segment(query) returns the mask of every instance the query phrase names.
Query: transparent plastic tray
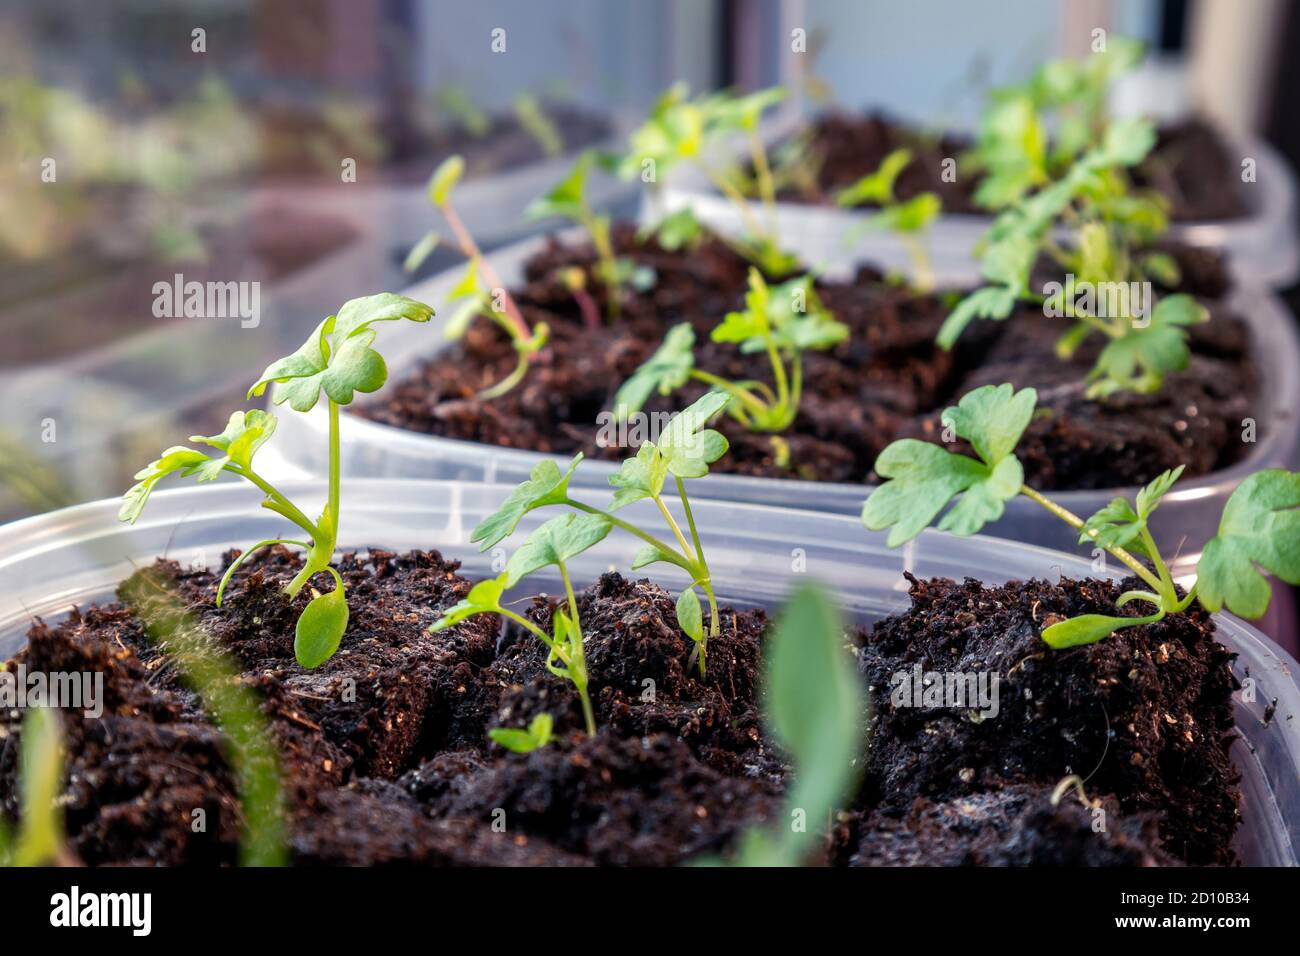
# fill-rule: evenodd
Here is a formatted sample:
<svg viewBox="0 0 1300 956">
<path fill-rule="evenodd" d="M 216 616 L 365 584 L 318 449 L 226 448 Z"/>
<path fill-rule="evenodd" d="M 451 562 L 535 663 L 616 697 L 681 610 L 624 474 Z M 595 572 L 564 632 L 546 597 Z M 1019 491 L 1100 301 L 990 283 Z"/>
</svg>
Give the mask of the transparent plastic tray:
<svg viewBox="0 0 1300 956">
<path fill-rule="evenodd" d="M 267 198 L 330 211 L 343 217 L 368 235 L 377 234 L 392 245 L 407 250 L 431 230 L 442 226 L 442 217 L 429 202 L 426 189 L 427 180 L 443 157 L 432 158 L 423 180 L 412 183 L 394 182 L 379 172 L 360 171 L 356 182 L 276 182 L 263 188 Z M 457 185 L 454 196 L 457 210 L 470 233 L 483 245 L 512 238 L 530 225 L 525 218 L 526 207 L 547 192 L 569 172 L 580 151 L 492 173 L 468 177 Z M 597 169 L 589 176 L 588 199 L 597 209 L 634 198 L 638 187 Z M 611 116 L 612 130 L 606 140 L 591 144 L 592 148 L 620 149 L 634 124 L 626 113 Z"/>
<path fill-rule="evenodd" d="M 1295 417 L 1300 406 L 1300 339 L 1283 304 L 1265 290 L 1241 288 L 1231 302 L 1250 326 L 1261 383 L 1257 420 L 1258 439 L 1247 458 L 1231 468 L 1180 483 L 1155 512 L 1151 525 L 1158 540 L 1180 542 L 1174 573 L 1184 574 L 1193 567 L 1203 546 L 1216 531 L 1220 508 L 1237 484 L 1252 471 L 1268 467 L 1300 467 L 1300 428 Z M 341 416 L 341 474 L 352 477 L 413 478 L 521 483 L 541 459 L 565 457 L 437 437 L 370 421 L 345 411 Z M 722 500 L 857 515 L 871 487 L 867 484 L 819 482 L 713 474 L 695 483 L 696 495 Z M 282 411 L 276 437 L 259 453 L 263 469 L 280 476 L 307 478 L 326 474 L 328 421 L 324 407 L 307 414 Z M 1076 535 L 1069 527 L 1028 500 L 1017 497 L 990 531 L 1019 541 L 1067 551 L 1077 551 Z M 437 318 L 431 327 L 406 324 L 382 331 L 381 347 L 389 360 L 390 380 L 394 382 L 444 345 Z M 489 256 L 507 284 L 519 280 L 524 262 L 546 242 L 542 236 L 505 247 Z M 1054 492 L 1053 498 L 1076 514 L 1090 515 L 1119 493 L 1131 497 L 1136 489 Z M 454 268 L 406 291 L 439 310 L 463 270 Z M 573 487 L 605 487 L 617 466 L 612 462 L 588 461 L 578 470 Z"/>
<path fill-rule="evenodd" d="M 867 533 L 854 518 L 700 500 L 693 508 L 721 599 L 734 607 L 777 607 L 794 583 L 811 578 L 831 588 L 848 617 L 865 624 L 905 609 L 909 604 L 903 572 L 960 579 L 974 573 L 990 584 L 1028 577 L 1089 576 L 1089 563 L 1068 555 L 983 536 L 961 539 L 927 531 L 902 550 L 886 549 L 883 534 Z M 0 527 L 0 659 L 20 648 L 33 615 L 55 621 L 72 606 L 111 599 L 117 582 L 160 555 L 215 568 L 224 551 L 284 532 L 285 520 L 259 507 L 260 492 L 244 484 L 229 483 L 158 492 L 134 527 L 117 522 L 117 500 L 90 503 Z M 1227 614 L 1218 616 L 1218 638 L 1237 653 L 1234 669 L 1256 680 L 1256 701 L 1235 703 L 1237 728 L 1244 739 L 1230 751 L 1243 776 L 1242 824 L 1234 843 L 1245 862 L 1258 865 L 1296 865 L 1300 834 L 1300 718 L 1299 665 L 1262 634 Z M 472 528 L 501 502 L 509 488 L 448 482 L 352 481 L 346 486 L 339 543 L 346 548 L 435 549 L 465 562 L 467 576 L 487 576 L 492 555 L 483 555 L 468 541 Z M 627 568 L 638 544 L 627 536 L 613 535 L 573 562 L 574 577 L 585 585 L 611 566 Z M 321 482 L 292 482 L 282 489 L 310 511 L 324 502 L 326 490 Z M 676 590 L 686 582 L 678 569 L 658 566 L 647 575 Z M 553 513 L 545 509 L 527 515 L 510 546 Z M 629 517 L 655 521 L 654 507 L 643 502 L 630 506 Z M 807 573 L 792 573 L 792 550 L 803 549 Z M 1263 707 L 1276 697 L 1273 719 L 1264 723 Z M 555 588 L 555 580 L 540 580 L 540 587 Z"/>
<path fill-rule="evenodd" d="M 1188 245 L 1226 251 L 1233 274 L 1240 280 L 1283 289 L 1300 276 L 1300 227 L 1297 223 L 1297 188 L 1294 174 L 1281 154 L 1260 139 L 1239 141 L 1232 154 L 1256 159 L 1256 181 L 1243 190 L 1249 210 L 1248 216 L 1232 220 L 1172 223 L 1168 238 Z M 863 227 L 874 211 L 782 202 L 777 204 L 776 219 L 783 246 L 811 263 L 832 264 L 868 261 L 899 272 L 910 270 L 910 261 L 897 238 L 884 231 Z M 735 206 L 712 188 L 703 176 L 685 167 L 664 182 L 663 189 L 643 195 L 643 218 L 655 219 L 688 206 L 698 218 L 724 234 L 744 233 L 744 221 Z M 926 242 L 935 266 L 940 272 L 969 267 L 976 244 L 993 220 L 989 216 L 969 214 L 941 214 L 932 226 Z M 783 121 L 764 136 L 778 140 L 791 125 Z"/>
</svg>

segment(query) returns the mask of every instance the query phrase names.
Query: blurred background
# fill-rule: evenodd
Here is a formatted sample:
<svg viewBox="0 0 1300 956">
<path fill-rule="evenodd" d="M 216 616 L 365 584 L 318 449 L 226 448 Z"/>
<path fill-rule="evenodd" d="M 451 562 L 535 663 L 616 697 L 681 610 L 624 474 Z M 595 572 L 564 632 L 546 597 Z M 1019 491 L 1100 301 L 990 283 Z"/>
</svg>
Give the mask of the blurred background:
<svg viewBox="0 0 1300 956">
<path fill-rule="evenodd" d="M 1047 58 L 1085 54 L 1093 27 L 1144 39 L 1154 54 L 1119 90 L 1120 106 L 1175 117 L 1196 112 L 1231 136 L 1256 135 L 1271 141 L 1297 165 L 1300 135 L 1289 111 L 1299 92 L 1300 5 L 1274 0 L 476 0 L 5 0 L 0 18 L 0 520 L 120 493 L 134 470 L 186 434 L 218 432 L 263 364 L 297 346 L 316 323 L 352 295 L 410 284 L 400 265 L 412 242 L 435 222 L 422 188 L 436 162 L 454 151 L 466 154 L 470 173 L 462 191 L 471 227 L 489 248 L 535 229 L 518 215 L 586 145 L 615 145 L 664 87 L 679 79 L 698 89 L 790 84 L 793 112 L 880 110 L 933 130 L 970 128 L 991 86 L 1021 80 Z M 258 283 L 257 321 L 159 315 L 157 286 L 179 274 L 187 280 Z M 609 181 L 596 190 L 600 204 L 634 215 L 636 192 Z M 807 54 L 790 53 L 793 28 L 806 30 Z M 433 256 L 422 274 L 456 261 Z"/>
</svg>

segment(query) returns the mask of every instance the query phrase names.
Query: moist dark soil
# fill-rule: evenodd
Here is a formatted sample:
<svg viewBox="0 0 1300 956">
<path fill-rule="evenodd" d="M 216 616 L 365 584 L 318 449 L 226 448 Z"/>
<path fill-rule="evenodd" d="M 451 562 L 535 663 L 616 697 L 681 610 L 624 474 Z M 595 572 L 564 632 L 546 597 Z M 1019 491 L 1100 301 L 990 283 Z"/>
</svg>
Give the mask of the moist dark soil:
<svg viewBox="0 0 1300 956">
<path fill-rule="evenodd" d="M 339 563 L 353 611 L 339 652 L 318 670 L 304 671 L 292 656 L 294 622 L 309 596 L 287 600 L 281 591 L 301 560 L 278 546 L 253 557 L 234 574 L 222 610 L 215 609 L 215 574 L 161 559 L 120 585 L 117 602 L 78 609 L 57 625 L 36 621 L 17 660 L 30 670 L 103 672 L 103 716 L 63 711 L 67 774 L 63 805 L 68 851 L 84 864 L 234 864 L 241 816 L 226 742 L 181 674 L 180 635 L 157 624 L 169 620 L 234 662 L 241 682 L 256 693 L 279 754 L 293 863 L 344 865 L 668 865 L 730 853 L 743 830 L 783 820 L 788 767 L 760 726 L 763 612 L 721 609 L 721 635 L 710 643 L 708 680 L 687 669 L 692 643 L 676 628 L 672 597 L 656 584 L 608 573 L 578 595 L 599 733 L 586 737 L 572 689 L 545 670 L 542 650 L 531 637 L 485 615 L 433 635 L 426 628 L 472 586 L 439 552 L 345 554 Z M 848 636 L 873 701 L 864 779 L 810 861 L 834 865 L 1162 865 L 1177 862 L 1231 862 L 1230 839 L 1238 821 L 1228 747 L 1229 652 L 1213 641 L 1210 619 L 1193 614 L 1130 630 L 1090 648 L 1047 652 L 1037 633 L 1055 614 L 1114 610 L 1115 586 L 1094 581 L 1014 584 L 1005 588 L 912 579 L 912 609 Z M 989 669 L 1003 676 L 1000 713 L 977 724 L 968 712 L 892 707 L 887 687 L 891 673 L 917 663 L 947 669 Z M 0 811 L 15 817 L 21 711 L 0 714 Z M 506 752 L 486 735 L 493 726 L 520 727 L 543 710 L 555 718 L 555 741 L 530 755 Z M 1054 808 L 1050 790 L 1070 772 L 1087 777 L 1087 796 L 1105 811 L 1101 818 L 1071 793 Z M 546 626 L 553 600 L 539 594 L 520 611 Z M 206 828 L 193 828 L 195 809 L 205 810 Z"/>
<path fill-rule="evenodd" d="M 1229 695 L 1238 686 L 1229 668 L 1232 654 L 1214 640 L 1211 617 L 1199 608 L 1147 625 L 1127 628 L 1095 644 L 1053 653 L 1040 640 L 1041 629 L 1060 619 L 1088 613 L 1136 616 L 1133 604 L 1117 610 L 1114 599 L 1136 583 L 1062 580 L 1058 586 L 1037 580 L 994 588 L 976 581 L 918 580 L 911 576 L 911 611 L 879 623 L 865 640 L 861 667 L 875 699 L 863 804 L 909 809 L 918 798 L 941 803 L 995 788 L 1000 781 L 1047 783 L 1073 773 L 1085 779 L 1089 794 L 1115 795 L 1124 814 L 1158 813 L 1164 849 L 1193 864 L 1232 863 L 1228 843 L 1237 826 L 1236 773 L 1227 754 L 1235 732 Z M 998 714 L 981 717 L 988 709 L 903 706 L 909 697 L 893 697 L 899 672 L 910 674 L 921 672 L 998 674 Z"/>
<path fill-rule="evenodd" d="M 781 193 L 782 200 L 814 203 L 831 203 L 836 192 L 875 171 L 890 152 L 903 147 L 911 150 L 915 160 L 899 175 L 895 194 L 903 201 L 925 191 L 938 193 L 946 213 L 987 214 L 973 203 L 980 176 L 963 174 L 959 164 L 956 181 L 945 181 L 942 175 L 944 159 L 959 159 L 973 145 L 968 138 L 946 134 L 932 134 L 880 114 L 856 115 L 832 111 L 812 123 L 810 144 L 816 160 L 816 183 L 792 185 Z M 1168 200 L 1173 221 L 1216 221 L 1240 218 L 1248 213 L 1240 187 L 1240 161 L 1220 135 L 1202 120 L 1193 119 L 1160 128 L 1156 147 L 1146 161 L 1133 171 L 1134 185 L 1155 190 Z"/>
<path fill-rule="evenodd" d="M 1172 375 L 1159 395 L 1086 400 L 1084 379 L 1102 343 L 1091 340 L 1069 361 L 1058 358 L 1053 346 L 1067 324 L 1027 309 L 1004 322 L 973 323 L 952 353 L 943 351 L 933 341 L 957 294 L 920 295 L 864 267 L 849 281 L 819 281 L 817 291 L 825 305 L 852 330 L 849 340 L 828 352 L 804 356 L 805 391 L 796 422 L 785 435 L 792 465 L 782 465 L 771 437 L 746 431 L 728 419 L 717 425 L 731 441 L 731 450 L 713 469 L 754 476 L 865 483 L 878 453 L 898 436 L 937 437 L 941 411 L 977 384 L 1008 382 L 1039 388 L 1041 410 L 1020 448 L 1029 482 L 1046 490 L 1104 488 L 1147 482 L 1165 470 L 1186 463 L 1188 477 L 1208 473 L 1239 460 L 1248 448 L 1240 439 L 1240 420 L 1257 415 L 1258 384 L 1245 325 L 1214 300 L 1229 285 L 1220 259 L 1202 252 L 1173 247 L 1183 271 L 1183 288 L 1207 299 L 1214 319 L 1192 331 L 1193 359 L 1185 372 Z M 714 237 L 690 252 L 668 252 L 623 226 L 615 231 L 619 253 L 655 270 L 656 284 L 646 293 L 624 295 L 618 321 L 591 326 L 556 272 L 575 263 L 589 270 L 588 286 L 603 307 L 604 295 L 590 275 L 591 250 L 553 241 L 530 261 L 515 300 L 530 323 L 547 322 L 554 339 L 521 385 L 497 400 L 483 402 L 477 393 L 508 375 L 517 359 L 509 340 L 492 323 L 476 322 L 467 335 L 357 409 L 360 415 L 404 429 L 498 446 L 618 460 L 631 453 L 599 425 L 621 383 L 658 348 L 668 328 L 685 321 L 695 329 L 697 367 L 734 379 L 771 378 L 764 362 L 708 337 L 727 311 L 742 307 L 748 264 Z M 668 398 L 654 396 L 645 411 L 670 413 L 699 397 L 704 387 L 693 383 Z"/>
</svg>

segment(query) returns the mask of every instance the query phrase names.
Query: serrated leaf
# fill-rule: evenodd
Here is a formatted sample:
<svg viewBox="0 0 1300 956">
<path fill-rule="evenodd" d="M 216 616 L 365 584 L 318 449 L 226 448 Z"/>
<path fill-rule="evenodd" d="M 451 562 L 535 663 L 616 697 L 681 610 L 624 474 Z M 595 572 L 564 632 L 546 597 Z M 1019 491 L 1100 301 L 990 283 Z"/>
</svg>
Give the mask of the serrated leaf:
<svg viewBox="0 0 1300 956">
<path fill-rule="evenodd" d="M 1121 497 L 1115 497 L 1110 502 L 1087 519 L 1079 533 L 1078 543 L 1085 544 L 1094 542 L 1104 548 L 1124 548 L 1147 553 L 1140 536 L 1146 522 L 1140 517 L 1127 500 Z"/>
<path fill-rule="evenodd" d="M 951 349 L 968 324 L 979 318 L 1003 320 L 1011 315 L 1017 300 L 1017 293 L 1012 289 L 1000 285 L 975 290 L 963 298 L 945 320 L 936 338 L 936 342 L 944 349 Z"/>
<path fill-rule="evenodd" d="M 725 392 L 711 391 L 671 418 L 661 434 L 657 447 L 670 473 L 684 479 L 702 477 L 708 473 L 708 466 L 724 455 L 729 447 L 727 439 L 718 432 L 704 427 L 727 407 L 731 399 Z"/>
<path fill-rule="evenodd" d="M 1199 601 L 1212 612 L 1227 606 L 1234 614 L 1253 619 L 1263 615 L 1270 603 L 1271 589 L 1260 568 L 1290 585 L 1300 584 L 1300 474 L 1279 469 L 1268 469 L 1250 475 L 1235 490 L 1224 508 L 1217 535 L 1206 545 L 1197 566 Z"/>
<path fill-rule="evenodd" d="M 275 431 L 277 421 L 274 415 L 258 409 L 233 412 L 223 432 L 213 436 L 190 436 L 189 441 L 205 444 L 226 452 L 222 458 L 212 459 L 195 470 L 201 481 L 214 479 L 228 462 L 244 468 L 250 468 L 253 456 Z"/>
<path fill-rule="evenodd" d="M 952 511 L 939 527 L 961 535 L 976 533 L 984 523 L 1001 517 L 1003 503 L 1018 493 L 1022 476 L 1018 482 L 1019 461 L 1007 457 L 994 468 L 966 456 L 954 454 L 930 443 L 912 439 L 902 439 L 889 445 L 876 460 L 875 470 L 886 481 L 869 495 L 862 512 L 862 521 L 869 530 L 880 531 L 889 528 L 888 547 L 896 547 L 915 537 L 959 494 L 975 489 L 970 505 Z"/>
<path fill-rule="evenodd" d="M 277 385 L 273 399 L 276 404 L 287 402 L 297 411 L 307 412 L 316 405 L 322 388 L 331 400 L 341 405 L 350 403 L 355 392 L 373 392 L 383 385 L 387 375 L 386 365 L 379 353 L 370 348 L 377 334 L 371 327 L 375 322 L 405 320 L 427 323 L 435 313 L 429 306 L 407 297 L 390 293 L 383 293 L 347 301 L 336 316 L 326 318 L 297 351 L 271 364 L 248 392 L 248 398 L 261 395 L 272 381 Z"/>
<path fill-rule="evenodd" d="M 333 590 L 319 595 L 311 600 L 296 623 L 294 647 L 296 659 L 301 666 L 310 669 L 320 666 L 335 653 L 345 632 L 349 617 L 349 610 L 342 587 L 336 586 Z"/>
<path fill-rule="evenodd" d="M 952 426 L 957 435 L 967 440 L 986 464 L 995 465 L 1012 453 L 1033 416 L 1037 398 L 1036 390 L 1030 387 L 1016 391 L 1011 384 L 1003 384 L 998 386 L 988 385 L 972 390 L 961 398 L 957 406 L 947 408 L 941 416 L 944 423 Z"/>
<path fill-rule="evenodd" d="M 498 510 L 478 524 L 471 535 L 470 542 L 479 543 L 481 551 L 486 551 L 513 533 L 522 517 L 533 509 L 562 502 L 568 496 L 568 485 L 576 468 L 584 456 L 578 452 L 563 473 L 553 460 L 544 460 L 533 467 L 528 480 L 517 486 Z"/>
<path fill-rule="evenodd" d="M 703 641 L 704 634 L 700 601 L 693 587 L 688 587 L 682 591 L 676 603 L 676 614 L 678 623 L 684 633 L 697 643 Z"/>
<path fill-rule="evenodd" d="M 505 587 L 512 587 L 529 574 L 548 566 L 562 564 L 592 547 L 607 536 L 613 526 L 605 516 L 593 514 L 564 514 L 547 521 L 532 531 L 508 561 L 505 572 Z"/>
<path fill-rule="evenodd" d="M 172 473 L 188 476 L 195 474 L 213 460 L 203 453 L 183 446 L 174 446 L 165 450 L 160 458 L 135 474 L 137 481 L 123 496 L 123 501 L 118 514 L 118 520 L 134 523 L 138 518 L 158 481 Z"/>
<path fill-rule="evenodd" d="M 1102 350 L 1088 377 L 1091 384 L 1088 394 L 1096 398 L 1124 390 L 1146 393 L 1158 390 L 1167 375 L 1185 369 L 1191 356 L 1185 327 L 1208 320 L 1208 311 L 1188 295 L 1176 295 L 1163 298 L 1154 309 L 1146 326 L 1130 328 L 1122 337 L 1110 340 Z"/>
<path fill-rule="evenodd" d="M 635 371 L 619 389 L 614 398 L 614 410 L 618 419 L 625 420 L 627 416 L 641 410 L 652 393 L 667 395 L 687 382 L 694 365 L 693 347 L 696 338 L 689 323 L 680 323 L 672 328 L 654 354 Z"/>
<path fill-rule="evenodd" d="M 652 442 L 644 442 L 636 455 L 622 462 L 619 471 L 609 477 L 609 482 L 616 490 L 611 498 L 610 511 L 616 511 L 633 502 L 656 496 L 661 492 L 668 473 L 666 461 Z"/>
<path fill-rule="evenodd" d="M 445 610 L 439 620 L 430 626 L 429 631 L 434 632 L 445 630 L 472 616 L 482 613 L 493 613 L 499 611 L 501 598 L 506 588 L 507 573 L 503 572 L 497 577 L 478 582 L 470 590 L 464 598 Z"/>
<path fill-rule="evenodd" d="M 1145 521 L 1155 511 L 1161 500 L 1183 473 L 1185 466 L 1179 465 L 1175 469 L 1167 470 L 1139 490 L 1136 497 L 1137 515 Z"/>
</svg>

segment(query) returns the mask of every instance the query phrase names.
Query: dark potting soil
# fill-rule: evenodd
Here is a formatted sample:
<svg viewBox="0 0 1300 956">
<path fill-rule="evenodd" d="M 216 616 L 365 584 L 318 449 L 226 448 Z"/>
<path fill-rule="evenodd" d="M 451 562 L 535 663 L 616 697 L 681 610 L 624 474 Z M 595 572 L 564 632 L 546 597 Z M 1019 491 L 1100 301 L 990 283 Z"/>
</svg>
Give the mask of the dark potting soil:
<svg viewBox="0 0 1300 956">
<path fill-rule="evenodd" d="M 935 426 L 942 410 L 978 384 L 1006 382 L 1039 388 L 1042 412 L 1031 425 L 1021 448 L 1029 483 L 1044 489 L 1086 489 L 1138 484 L 1182 463 L 1189 478 L 1222 468 L 1243 457 L 1242 418 L 1260 419 L 1256 406 L 1259 389 L 1244 323 L 1212 302 L 1213 321 L 1192 330 L 1193 359 L 1187 371 L 1171 376 L 1158 396 L 1119 395 L 1102 401 L 1086 400 L 1084 378 L 1102 344 L 1094 338 L 1069 361 L 1058 359 L 1053 346 L 1067 324 L 1027 309 L 1003 323 L 976 322 L 949 353 L 932 341 L 955 299 L 955 294 L 919 295 L 864 267 L 850 281 L 822 281 L 816 288 L 826 307 L 851 329 L 850 340 L 828 352 L 804 356 L 805 391 L 794 426 L 780 437 L 789 445 L 791 466 L 781 466 L 772 437 L 746 431 L 728 419 L 718 424 L 733 446 L 713 469 L 746 475 L 846 482 L 866 482 L 878 452 L 899 436 L 938 436 Z M 697 366 L 737 380 L 771 376 L 763 361 L 708 337 L 727 311 L 742 307 L 748 265 L 721 242 L 711 238 L 691 253 L 670 252 L 636 239 L 630 226 L 616 229 L 618 251 L 653 269 L 658 280 L 648 292 L 625 296 L 618 321 L 590 326 L 556 272 L 574 263 L 590 269 L 591 250 L 554 241 L 530 261 L 515 299 L 530 322 L 548 322 L 554 340 L 520 385 L 499 399 L 483 402 L 477 393 L 510 374 L 517 355 L 506 337 L 491 323 L 475 322 L 464 337 L 357 409 L 358 414 L 397 427 L 455 439 L 556 454 L 621 459 L 642 440 L 630 434 L 627 448 L 599 426 L 618 388 L 658 347 L 670 327 L 686 321 L 695 329 Z M 1208 297 L 1222 295 L 1228 284 L 1221 261 L 1203 252 L 1178 248 L 1185 288 Z M 705 387 L 694 383 L 671 396 L 652 398 L 645 411 L 671 413 L 699 397 Z M 588 287 L 602 304 L 602 292 L 589 277 Z"/>
<path fill-rule="evenodd" d="M 85 864 L 229 864 L 236 860 L 241 817 L 225 742 L 180 674 L 177 636 L 156 623 L 169 620 L 230 657 L 257 696 L 280 755 L 291 860 L 298 864 L 561 865 L 670 865 L 729 851 L 745 828 L 782 819 L 787 766 L 760 726 L 763 612 L 722 610 L 721 635 L 710 643 L 708 680 L 686 668 L 692 644 L 676 627 L 672 596 L 656 585 L 608 573 L 579 594 L 598 735 L 587 738 L 571 686 L 548 673 L 537 641 L 484 616 L 431 636 L 425 628 L 472 586 L 438 552 L 348 554 L 339 563 L 353 611 L 338 654 L 314 672 L 293 661 L 293 629 L 308 594 L 288 602 L 281 590 L 301 561 L 278 546 L 241 565 L 217 610 L 214 573 L 162 559 L 122 584 L 118 603 L 87 607 L 54 626 L 36 622 L 18 659 L 31 670 L 103 672 L 104 713 L 97 719 L 63 711 L 67 785 L 62 799 L 68 850 Z M 1114 586 L 1091 581 L 981 589 L 975 582 L 913 581 L 912 609 L 847 637 L 873 695 L 864 783 L 832 825 L 822 863 L 1125 864 L 1227 861 L 1236 818 L 1234 778 L 1227 760 L 1228 651 L 1215 643 L 1208 618 L 1180 615 L 1077 650 L 1053 654 L 1038 641 L 1036 629 L 1061 612 L 1113 610 Z M 968 713 L 894 709 L 881 681 L 915 663 L 1005 674 L 1000 714 L 976 724 Z M 556 741 L 533 754 L 511 754 L 489 741 L 490 727 L 522 726 L 543 709 L 555 718 Z M 21 712 L 0 714 L 0 811 L 15 816 Z M 1093 811 L 1047 799 L 1057 780 L 1074 771 L 1088 775 L 1088 798 L 1102 800 L 1108 825 L 1095 833 Z M 525 612 L 545 626 L 551 601 L 537 596 Z M 194 809 L 204 809 L 207 827 L 194 828 Z"/>
<path fill-rule="evenodd" d="M 901 173 L 896 184 L 896 196 L 903 201 L 925 191 L 938 193 L 946 213 L 988 214 L 973 203 L 980 176 L 961 173 L 960 158 L 972 145 L 968 138 L 946 134 L 932 134 L 880 114 L 860 116 L 833 111 L 812 123 L 810 145 L 820 160 L 814 189 L 811 184 L 791 185 L 780 195 L 783 200 L 814 203 L 832 203 L 835 193 L 876 170 L 889 153 L 902 147 L 912 150 L 913 162 Z M 1214 221 L 1241 218 L 1247 211 L 1240 188 L 1240 161 L 1220 135 L 1202 120 L 1193 119 L 1159 128 L 1157 145 L 1146 161 L 1133 171 L 1134 186 L 1156 190 L 1170 202 L 1170 218 L 1176 221 Z M 955 181 L 945 181 L 942 175 L 946 158 L 960 161 Z"/>
<path fill-rule="evenodd" d="M 1234 735 L 1230 694 L 1238 686 L 1230 670 L 1231 652 L 1213 639 L 1213 621 L 1200 607 L 1148 625 L 1125 629 L 1095 644 L 1054 653 L 1041 642 L 1040 630 L 1060 619 L 1086 613 L 1137 616 L 1134 604 L 1117 610 L 1114 600 L 1137 579 L 1122 583 L 1064 579 L 1056 586 L 1037 580 L 991 588 L 977 581 L 919 580 L 910 575 L 912 606 L 909 613 L 884 620 L 866 637 L 861 666 L 875 700 L 862 802 L 905 810 L 919 797 L 941 803 L 993 788 L 999 780 L 1043 781 L 1073 773 L 1085 779 L 1089 794 L 1115 794 L 1124 814 L 1158 813 L 1164 848 L 1192 864 L 1231 863 L 1229 841 L 1239 822 L 1235 771 L 1227 754 Z M 908 696 L 892 697 L 900 672 L 912 674 L 921 673 L 999 674 L 996 716 L 988 709 L 907 706 Z"/>
</svg>

